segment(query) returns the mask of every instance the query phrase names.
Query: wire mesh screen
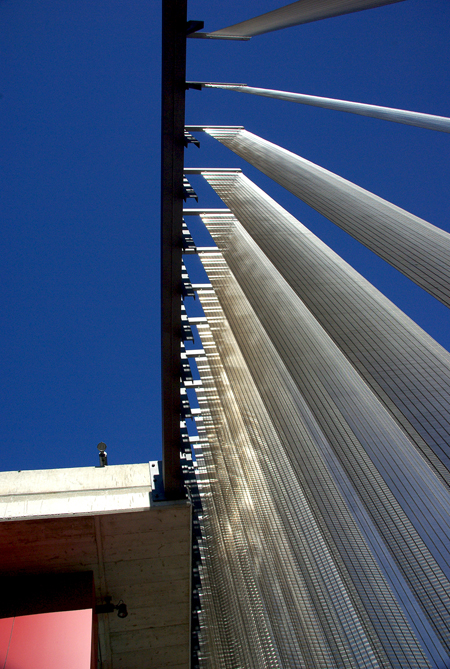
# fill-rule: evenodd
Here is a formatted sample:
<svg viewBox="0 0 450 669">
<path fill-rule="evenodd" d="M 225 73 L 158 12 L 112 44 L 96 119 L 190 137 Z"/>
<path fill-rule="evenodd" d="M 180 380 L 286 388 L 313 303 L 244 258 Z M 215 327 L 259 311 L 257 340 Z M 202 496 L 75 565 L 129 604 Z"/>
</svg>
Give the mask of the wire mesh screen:
<svg viewBox="0 0 450 669">
<path fill-rule="evenodd" d="M 202 444 L 198 456 L 200 485 L 203 499 L 202 636 L 202 664 L 209 667 L 441 667 L 449 664 L 449 492 L 441 476 L 314 315 L 233 215 L 202 216 L 219 248 L 217 252 L 200 254 L 214 290 L 202 290 L 199 294 L 208 322 L 198 326 L 205 354 L 196 360 L 204 387 L 198 394 L 202 415 Z M 241 198 L 254 206 L 248 192 Z M 286 231 L 285 246 L 290 246 L 290 236 Z"/>
</svg>

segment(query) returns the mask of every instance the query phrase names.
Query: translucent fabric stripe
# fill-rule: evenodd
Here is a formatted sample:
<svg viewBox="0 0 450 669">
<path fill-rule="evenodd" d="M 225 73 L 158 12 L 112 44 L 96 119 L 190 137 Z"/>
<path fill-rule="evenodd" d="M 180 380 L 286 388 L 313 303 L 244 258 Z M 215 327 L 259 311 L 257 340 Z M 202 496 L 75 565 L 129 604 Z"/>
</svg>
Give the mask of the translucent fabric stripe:
<svg viewBox="0 0 450 669">
<path fill-rule="evenodd" d="M 428 129 L 450 133 L 450 118 L 423 113 L 368 104 L 296 93 L 239 85 L 235 86 L 223 84 L 204 84 L 203 88 L 217 88 L 289 101 L 301 104 L 350 113 Z"/>
<path fill-rule="evenodd" d="M 211 35 L 255 36 L 261 34 L 297 25 L 363 10 L 396 3 L 403 0 L 298 0 L 298 1 L 284 6 L 270 12 L 228 27 L 209 33 Z"/>
<path fill-rule="evenodd" d="M 209 128 L 205 131 L 340 227 L 446 305 L 450 307 L 450 234 L 346 180 L 272 143 L 244 130 L 229 130 Z"/>
</svg>

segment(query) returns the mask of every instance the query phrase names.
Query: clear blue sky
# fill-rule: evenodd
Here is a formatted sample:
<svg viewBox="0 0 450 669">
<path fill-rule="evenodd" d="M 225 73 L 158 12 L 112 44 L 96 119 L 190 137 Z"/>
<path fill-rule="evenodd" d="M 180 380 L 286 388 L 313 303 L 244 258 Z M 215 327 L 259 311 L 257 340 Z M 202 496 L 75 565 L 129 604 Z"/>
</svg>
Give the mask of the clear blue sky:
<svg viewBox="0 0 450 669">
<path fill-rule="evenodd" d="M 97 465 L 96 443 L 106 441 L 111 465 L 160 458 L 159 283 L 160 61 L 160 3 L 155 1 L 107 0 L 3 0 L 0 4 L 1 58 L 0 78 L 1 152 L 1 188 L 2 300 L 0 334 L 2 355 L 0 440 L 2 470 Z M 231 82 L 372 103 L 450 116 L 450 5 L 447 0 L 408 0 L 397 4 L 276 32 L 244 42 L 188 40 L 188 79 Z M 224 91 L 203 90 L 187 92 L 186 123 L 240 125 L 343 176 L 450 232 L 449 209 L 450 135 L 336 112 Z M 359 270 L 444 346 L 450 348 L 450 311 L 337 228 L 208 137 L 200 136 L 202 149 L 188 148 L 186 165 L 243 167 L 244 172 Z M 187 18 L 205 20 L 205 29 L 214 30 L 282 5 L 279 0 L 262 0 L 252 3 L 191 0 Z M 199 176 L 191 178 L 204 206 L 219 206 L 217 198 Z"/>
</svg>

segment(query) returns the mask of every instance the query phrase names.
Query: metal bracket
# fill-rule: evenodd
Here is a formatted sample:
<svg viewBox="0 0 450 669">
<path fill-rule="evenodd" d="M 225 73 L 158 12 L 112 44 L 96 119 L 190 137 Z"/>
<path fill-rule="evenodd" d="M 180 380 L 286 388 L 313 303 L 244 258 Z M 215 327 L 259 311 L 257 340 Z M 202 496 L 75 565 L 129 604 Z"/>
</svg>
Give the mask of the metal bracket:
<svg viewBox="0 0 450 669">
<path fill-rule="evenodd" d="M 189 144 L 193 144 L 200 148 L 200 141 L 194 137 L 186 130 L 184 132 L 184 143 L 186 148 L 187 148 Z"/>
<path fill-rule="evenodd" d="M 188 20 L 186 26 L 186 36 L 190 36 L 197 31 L 202 29 L 203 27 L 204 29 L 204 23 L 203 21 L 195 20 Z"/>
<path fill-rule="evenodd" d="M 206 39 L 230 40 L 239 41 L 247 41 L 251 39 L 251 36 L 245 36 L 227 35 L 202 32 L 194 32 L 186 35 L 191 38 Z"/>
<path fill-rule="evenodd" d="M 249 85 L 242 83 L 233 83 L 211 82 L 190 81 L 186 81 L 186 90 L 191 89 L 197 90 L 201 90 L 205 87 L 216 86 L 228 86 L 232 87 L 241 86 L 247 87 Z"/>
<path fill-rule="evenodd" d="M 186 200 L 192 198 L 196 200 L 198 203 L 198 197 L 194 190 L 185 176 L 183 178 L 183 198 L 186 203 Z"/>
<path fill-rule="evenodd" d="M 151 494 L 152 502 L 158 502 L 165 501 L 164 484 L 162 474 L 162 461 L 161 461 L 151 463 L 152 486 L 152 490 Z"/>
</svg>

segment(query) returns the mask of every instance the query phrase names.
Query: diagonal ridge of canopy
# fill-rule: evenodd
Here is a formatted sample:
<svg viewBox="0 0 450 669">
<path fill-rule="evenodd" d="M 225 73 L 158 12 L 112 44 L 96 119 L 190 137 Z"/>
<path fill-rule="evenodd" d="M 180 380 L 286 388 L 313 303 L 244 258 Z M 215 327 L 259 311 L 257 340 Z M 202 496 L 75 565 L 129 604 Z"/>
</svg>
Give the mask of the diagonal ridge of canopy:
<svg viewBox="0 0 450 669">
<path fill-rule="evenodd" d="M 293 153 L 247 131 L 223 128 L 205 127 L 205 131 L 276 182 L 291 192 L 404 274 L 444 304 L 450 308 L 450 235 L 445 231 L 339 176 Z"/>
<path fill-rule="evenodd" d="M 301 104 L 357 114 L 365 116 L 443 132 L 450 133 L 450 118 L 418 112 L 356 102 L 309 95 L 241 85 L 234 85 L 215 83 L 204 83 L 203 88 L 217 88 L 294 102 Z"/>
<path fill-rule="evenodd" d="M 354 12 L 399 2 L 404 0 L 297 0 L 297 1 L 256 17 L 207 34 L 218 38 L 223 35 L 242 36 L 254 36 L 281 29 Z"/>
</svg>

